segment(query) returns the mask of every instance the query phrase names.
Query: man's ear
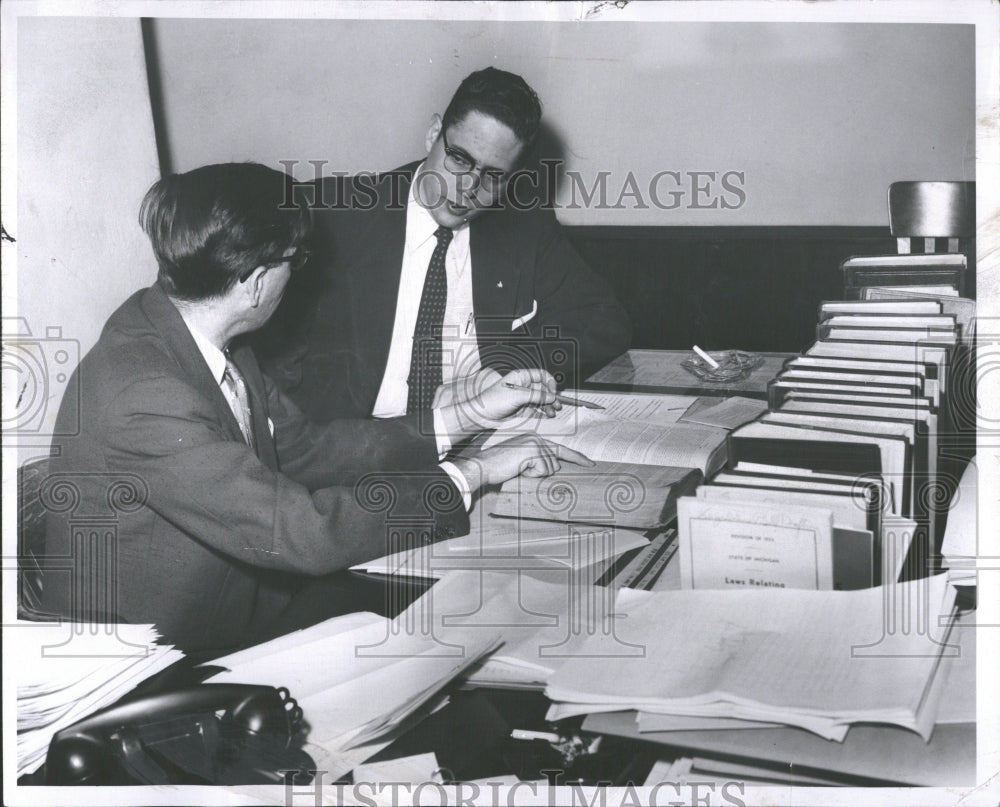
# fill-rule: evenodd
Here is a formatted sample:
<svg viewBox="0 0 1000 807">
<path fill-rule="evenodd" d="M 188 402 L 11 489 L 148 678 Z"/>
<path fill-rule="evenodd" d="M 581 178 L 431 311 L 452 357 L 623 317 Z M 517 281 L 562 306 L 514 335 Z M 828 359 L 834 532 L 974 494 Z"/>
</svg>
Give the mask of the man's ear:
<svg viewBox="0 0 1000 807">
<path fill-rule="evenodd" d="M 259 266 L 251 273 L 243 284 L 250 303 L 251 307 L 256 308 L 259 304 L 263 291 L 264 275 L 267 271 L 267 267 Z"/>
<path fill-rule="evenodd" d="M 429 154 L 439 136 L 442 128 L 442 120 L 440 115 L 436 113 L 433 116 L 425 138 L 425 144 L 426 150 Z"/>
</svg>

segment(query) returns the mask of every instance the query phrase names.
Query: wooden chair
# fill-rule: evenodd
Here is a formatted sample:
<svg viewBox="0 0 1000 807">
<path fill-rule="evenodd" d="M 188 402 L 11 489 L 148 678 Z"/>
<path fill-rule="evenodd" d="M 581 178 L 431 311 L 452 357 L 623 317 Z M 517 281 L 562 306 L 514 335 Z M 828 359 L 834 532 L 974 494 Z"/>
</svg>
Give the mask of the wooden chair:
<svg viewBox="0 0 1000 807">
<path fill-rule="evenodd" d="M 18 618 L 35 621 L 53 618 L 41 611 L 42 564 L 41 559 L 44 553 L 46 511 L 40 497 L 41 487 L 49 472 L 49 457 L 41 457 L 27 461 L 18 468 L 17 599 Z"/>
<path fill-rule="evenodd" d="M 853 256 L 842 263 L 846 296 L 852 298 L 860 297 L 860 289 L 866 286 L 953 286 L 961 294 L 965 293 L 967 257 L 963 249 L 968 250 L 975 231 L 975 182 L 907 181 L 891 183 L 888 192 L 888 206 L 890 233 L 897 240 L 897 255 Z M 921 252 L 913 252 L 914 242 L 921 241 Z M 945 249 L 939 249 L 939 240 Z"/>
</svg>

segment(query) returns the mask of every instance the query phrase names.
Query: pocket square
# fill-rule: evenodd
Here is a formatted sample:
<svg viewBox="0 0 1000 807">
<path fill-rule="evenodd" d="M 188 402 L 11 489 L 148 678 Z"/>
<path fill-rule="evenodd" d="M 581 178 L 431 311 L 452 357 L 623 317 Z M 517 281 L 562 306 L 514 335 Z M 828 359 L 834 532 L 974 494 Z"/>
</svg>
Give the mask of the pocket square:
<svg viewBox="0 0 1000 807">
<path fill-rule="evenodd" d="M 275 427 L 274 423 L 270 417 L 267 418 L 267 423 L 271 438 L 273 438 L 275 433 Z"/>
<path fill-rule="evenodd" d="M 530 312 L 522 316 L 517 318 L 512 321 L 511 330 L 512 331 L 527 324 L 530 320 L 534 318 L 537 313 L 538 305 L 536 298 L 533 302 L 532 308 Z"/>
</svg>

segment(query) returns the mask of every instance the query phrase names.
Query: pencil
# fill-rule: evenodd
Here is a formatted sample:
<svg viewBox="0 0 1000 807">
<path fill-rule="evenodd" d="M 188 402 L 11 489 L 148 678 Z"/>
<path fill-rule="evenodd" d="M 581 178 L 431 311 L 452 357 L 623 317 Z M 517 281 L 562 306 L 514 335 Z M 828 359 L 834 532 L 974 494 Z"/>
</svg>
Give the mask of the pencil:
<svg viewBox="0 0 1000 807">
<path fill-rule="evenodd" d="M 560 402 L 568 405 L 588 408 L 602 411 L 605 407 L 592 402 L 557 393 L 555 397 Z M 525 390 L 530 391 L 530 388 L 507 382 L 504 382 L 504 386 L 511 389 Z"/>
</svg>

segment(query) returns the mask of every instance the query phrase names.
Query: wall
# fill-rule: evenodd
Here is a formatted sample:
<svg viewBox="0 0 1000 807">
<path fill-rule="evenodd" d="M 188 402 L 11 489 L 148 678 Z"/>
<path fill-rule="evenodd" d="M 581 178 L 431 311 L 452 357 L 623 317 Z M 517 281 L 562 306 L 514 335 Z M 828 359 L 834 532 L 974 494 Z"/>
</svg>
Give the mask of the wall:
<svg viewBox="0 0 1000 807">
<path fill-rule="evenodd" d="M 601 171 L 609 172 L 605 209 L 588 209 L 578 188 L 576 209 L 562 209 L 560 219 L 569 224 L 698 225 L 886 225 L 886 186 L 896 179 L 974 179 L 974 31 L 969 25 L 797 23 L 528 22 L 158 19 L 154 25 L 163 82 L 167 140 L 175 170 L 185 170 L 206 162 L 253 159 L 275 165 L 281 160 L 299 160 L 298 177 L 312 176 L 308 160 L 326 160 L 326 171 L 385 170 L 421 156 L 429 115 L 442 110 L 459 80 L 473 70 L 491 64 L 523 74 L 540 94 L 551 129 L 546 139 L 547 153 L 561 155 L 589 191 Z M 635 197 L 621 199 L 622 209 L 609 209 L 627 189 L 630 171 L 648 209 L 638 209 Z M 649 195 L 650 182 L 661 171 L 677 171 L 681 177 L 662 176 L 655 186 L 662 209 Z M 720 186 L 722 173 L 744 172 L 728 178 L 746 197 Z M 570 183 L 563 182 L 561 202 L 571 204 Z M 715 179 L 690 176 L 697 171 L 717 172 Z"/>
<path fill-rule="evenodd" d="M 4 394 L 13 375 L 25 375 L 21 414 L 31 428 L 22 432 L 21 446 L 33 450 L 51 425 L 65 386 L 65 372 L 94 344 L 108 315 L 129 295 L 155 278 L 155 263 L 136 217 L 144 191 L 159 175 L 139 21 L 135 19 L 20 17 L 17 21 L 17 226 L 6 224 L 17 241 L 17 313 L 34 337 L 43 339 L 36 346 L 21 338 L 21 348 L 5 345 Z M 22 359 L 15 373 L 8 373 L 7 359 Z M 5 318 L 14 312 L 5 307 Z"/>
</svg>

